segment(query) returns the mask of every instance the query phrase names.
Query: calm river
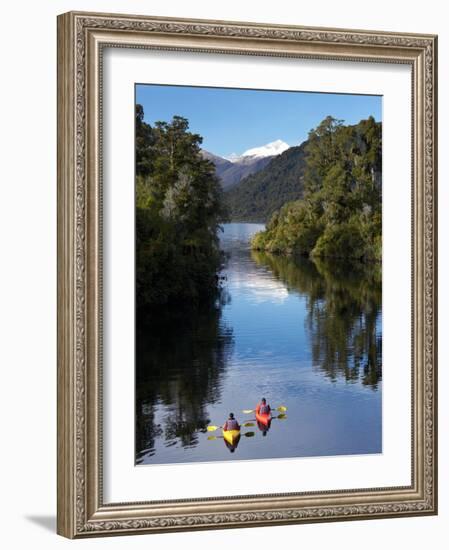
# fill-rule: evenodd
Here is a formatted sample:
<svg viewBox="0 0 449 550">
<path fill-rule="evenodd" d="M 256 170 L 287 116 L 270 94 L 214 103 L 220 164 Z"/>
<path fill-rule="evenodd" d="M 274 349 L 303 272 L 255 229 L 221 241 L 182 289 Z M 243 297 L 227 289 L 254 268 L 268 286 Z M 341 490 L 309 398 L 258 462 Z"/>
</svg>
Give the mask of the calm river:
<svg viewBox="0 0 449 550">
<path fill-rule="evenodd" d="M 382 453 L 382 326 L 380 269 L 298 260 L 252 252 L 249 246 L 250 237 L 264 226 L 257 224 L 231 223 L 224 226 L 220 245 L 230 256 L 223 274 L 226 278 L 221 302 L 216 308 L 189 319 L 181 318 L 156 321 L 152 327 L 140 330 L 137 336 L 136 395 L 136 464 L 152 464 L 245 459 L 339 455 L 374 453 Z M 288 408 L 285 419 L 273 419 L 269 431 L 262 430 L 256 425 L 242 429 L 242 436 L 232 453 L 222 438 L 207 439 L 222 432 L 203 432 L 208 424 L 221 425 L 231 410 L 241 423 L 254 421 L 252 414 L 243 414 L 242 409 L 252 409 L 263 395 L 274 408 L 282 404 Z"/>
</svg>

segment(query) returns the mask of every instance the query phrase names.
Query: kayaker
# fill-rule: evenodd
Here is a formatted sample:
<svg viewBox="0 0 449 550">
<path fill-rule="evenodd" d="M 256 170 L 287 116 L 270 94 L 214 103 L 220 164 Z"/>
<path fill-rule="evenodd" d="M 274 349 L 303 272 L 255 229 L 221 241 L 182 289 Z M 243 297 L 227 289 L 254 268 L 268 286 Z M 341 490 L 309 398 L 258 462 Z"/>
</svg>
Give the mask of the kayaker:
<svg viewBox="0 0 449 550">
<path fill-rule="evenodd" d="M 234 417 L 234 413 L 230 412 L 229 415 L 228 419 L 226 421 L 223 426 L 223 430 L 225 431 L 236 430 L 240 430 L 240 426 L 238 422 Z"/>
<path fill-rule="evenodd" d="M 256 413 L 259 414 L 268 414 L 271 412 L 271 408 L 269 404 L 268 405 L 265 398 L 262 398 L 260 402 L 257 406 L 256 409 Z"/>
</svg>

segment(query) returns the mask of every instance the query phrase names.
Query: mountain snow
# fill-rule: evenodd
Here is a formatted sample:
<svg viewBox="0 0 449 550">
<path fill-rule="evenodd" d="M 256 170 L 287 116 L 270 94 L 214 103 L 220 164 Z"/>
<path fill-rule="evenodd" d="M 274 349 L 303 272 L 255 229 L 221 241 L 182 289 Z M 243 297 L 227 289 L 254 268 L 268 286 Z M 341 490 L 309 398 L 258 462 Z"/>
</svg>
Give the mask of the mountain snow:
<svg viewBox="0 0 449 550">
<path fill-rule="evenodd" d="M 279 139 L 262 146 L 249 149 L 241 155 L 232 154 L 226 159 L 234 163 L 239 161 L 245 160 L 249 157 L 256 159 L 257 158 L 261 158 L 274 156 L 278 155 L 282 153 L 289 148 L 290 145 Z"/>
<path fill-rule="evenodd" d="M 216 174 L 221 181 L 223 189 L 227 190 L 236 185 L 244 178 L 265 168 L 271 161 L 275 157 L 279 155 L 289 148 L 289 145 L 281 140 L 277 140 L 263 146 L 250 149 L 246 151 L 241 155 L 234 154 L 228 157 L 221 157 L 205 150 L 201 150 L 202 156 L 215 164 Z"/>
</svg>

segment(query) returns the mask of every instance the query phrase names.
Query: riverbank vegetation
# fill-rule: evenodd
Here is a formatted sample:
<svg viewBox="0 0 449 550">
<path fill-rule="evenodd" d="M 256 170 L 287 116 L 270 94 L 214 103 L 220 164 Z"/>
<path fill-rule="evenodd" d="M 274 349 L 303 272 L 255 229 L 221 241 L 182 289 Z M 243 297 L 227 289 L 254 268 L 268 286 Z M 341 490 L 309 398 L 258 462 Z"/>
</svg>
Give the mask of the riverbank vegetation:
<svg viewBox="0 0 449 550">
<path fill-rule="evenodd" d="M 306 148 L 305 165 L 303 181 L 303 198 L 285 204 L 273 214 L 265 230 L 257 234 L 252 241 L 252 249 L 280 254 L 376 261 L 381 261 L 381 230 L 382 156 L 381 125 L 371 117 L 352 126 L 345 126 L 342 121 L 327 116 L 309 135 Z"/>
<path fill-rule="evenodd" d="M 223 260 L 218 241 L 219 222 L 225 217 L 219 181 L 216 176 L 214 165 L 202 157 L 200 148 L 202 136 L 189 132 L 188 120 L 177 115 L 169 122 L 157 122 L 152 126 L 145 122 L 143 107 L 137 104 L 136 109 L 136 300 L 138 308 L 172 305 L 178 309 L 208 301 L 215 295 L 219 286 L 219 274 Z"/>
</svg>

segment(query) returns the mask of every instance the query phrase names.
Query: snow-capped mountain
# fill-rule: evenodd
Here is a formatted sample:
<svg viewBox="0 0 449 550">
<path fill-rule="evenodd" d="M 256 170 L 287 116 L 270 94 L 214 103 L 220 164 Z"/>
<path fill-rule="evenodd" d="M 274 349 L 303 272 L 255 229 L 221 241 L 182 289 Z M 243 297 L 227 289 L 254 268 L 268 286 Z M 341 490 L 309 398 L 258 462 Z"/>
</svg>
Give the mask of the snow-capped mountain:
<svg viewBox="0 0 449 550">
<path fill-rule="evenodd" d="M 205 150 L 202 151 L 203 156 L 215 164 L 217 175 L 220 179 L 225 190 L 230 188 L 237 184 L 244 178 L 249 175 L 253 174 L 266 167 L 271 161 L 275 157 L 282 153 L 289 148 L 289 145 L 281 140 L 277 140 L 262 146 L 252 148 L 239 155 L 233 154 L 226 158 L 215 155 Z"/>
<path fill-rule="evenodd" d="M 276 156 L 282 153 L 289 148 L 289 145 L 285 142 L 279 139 L 265 145 L 249 149 L 241 155 L 232 154 L 226 159 L 232 162 L 238 162 L 248 157 L 259 158 L 269 157 Z"/>
</svg>

